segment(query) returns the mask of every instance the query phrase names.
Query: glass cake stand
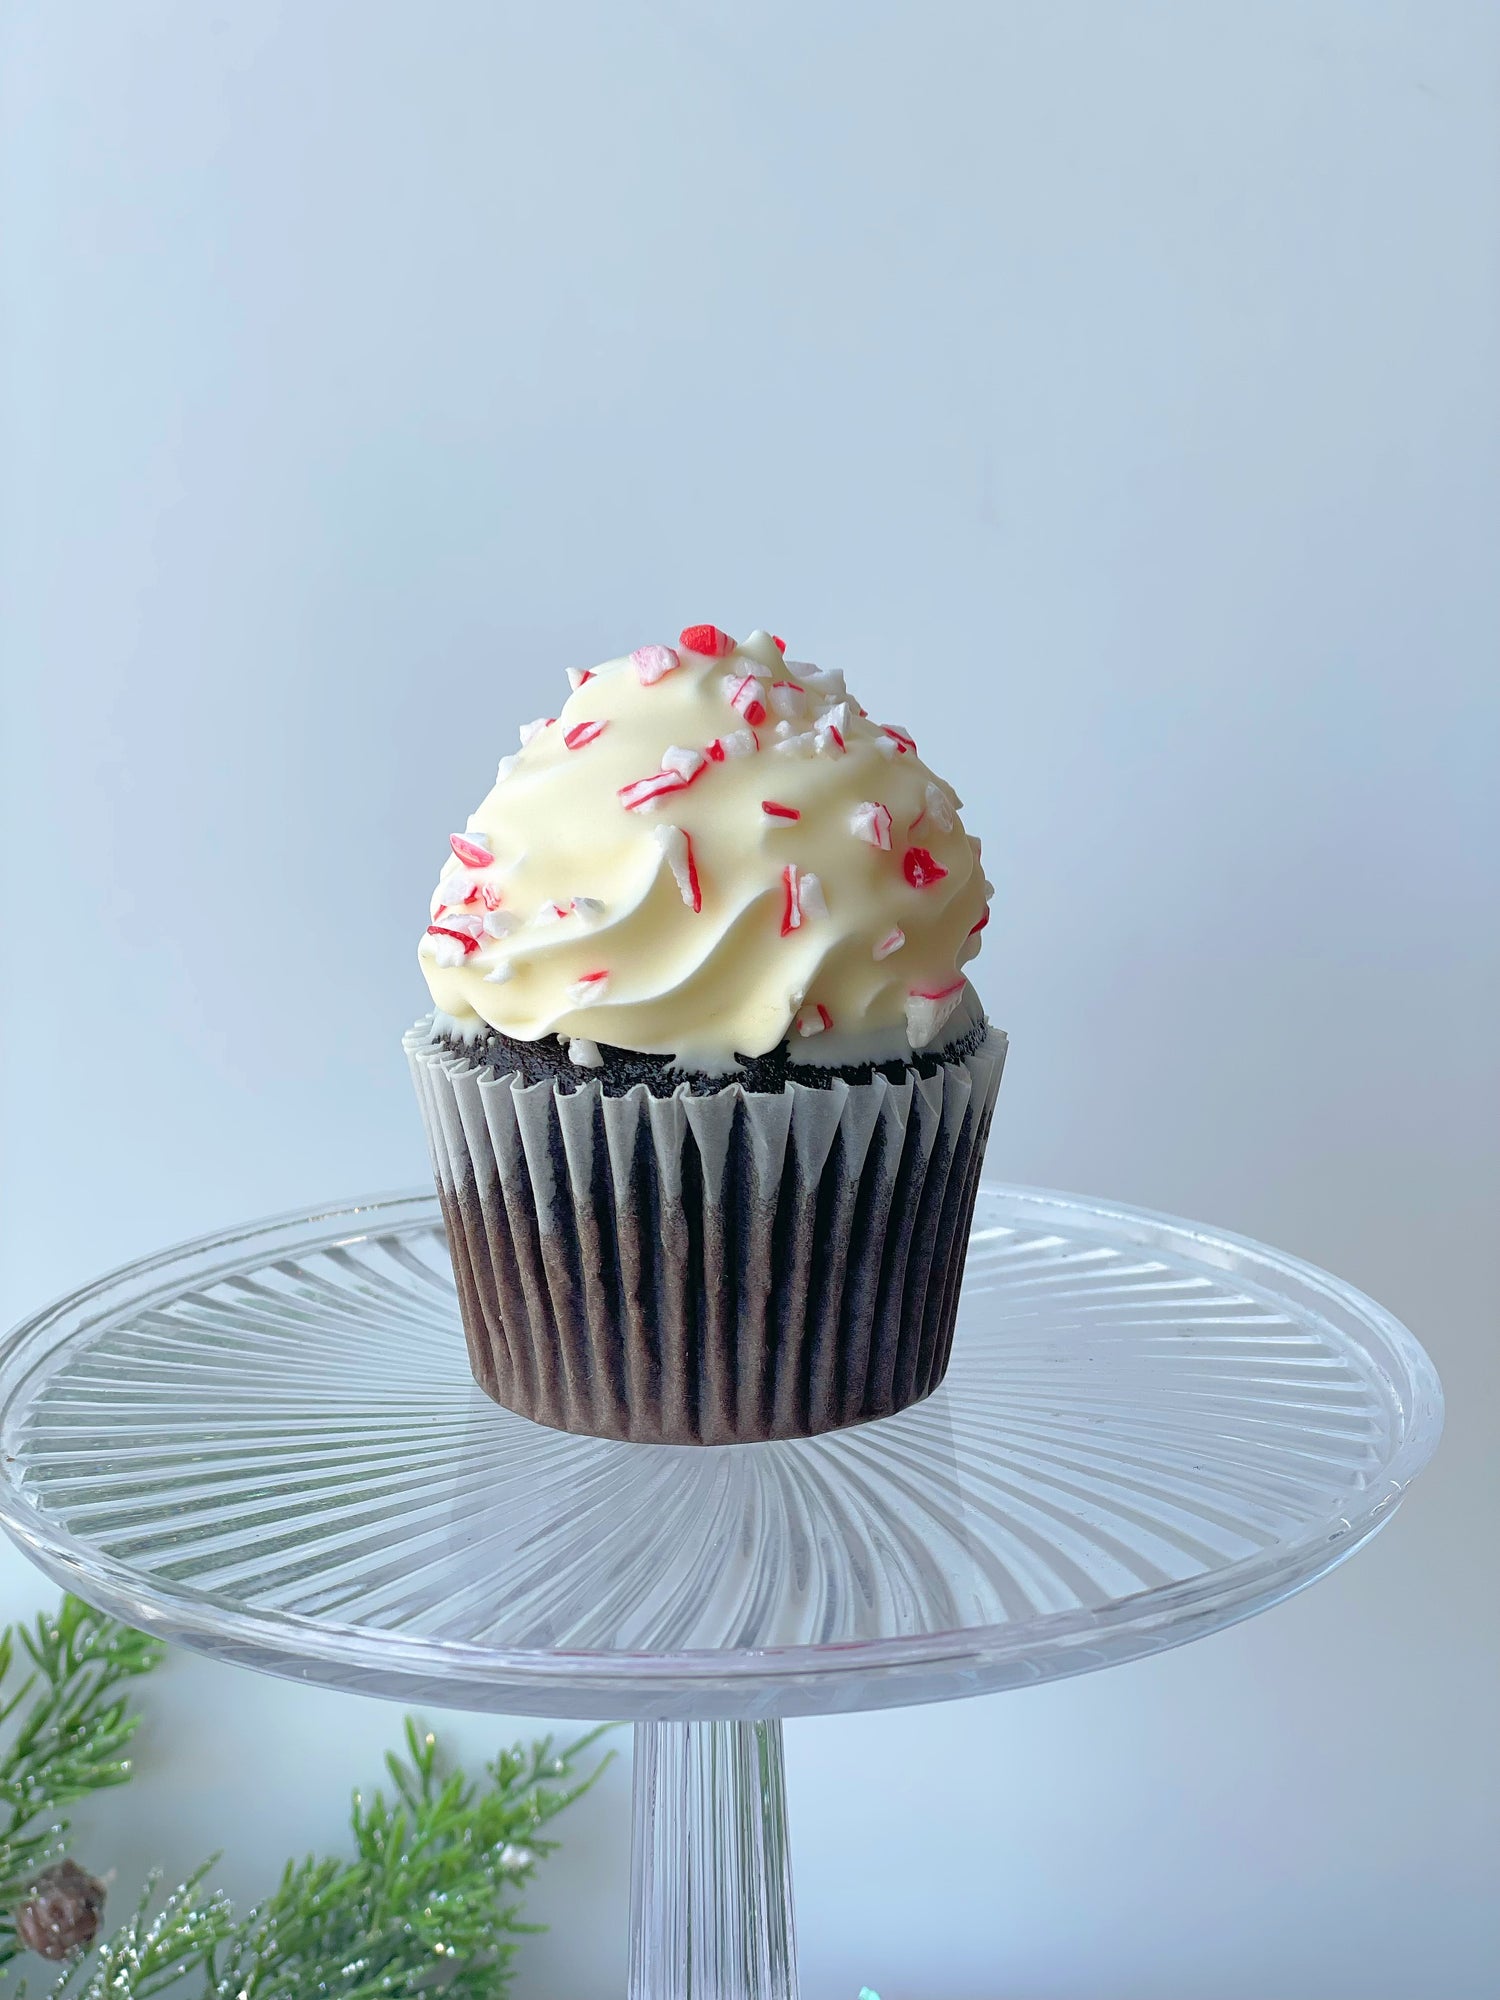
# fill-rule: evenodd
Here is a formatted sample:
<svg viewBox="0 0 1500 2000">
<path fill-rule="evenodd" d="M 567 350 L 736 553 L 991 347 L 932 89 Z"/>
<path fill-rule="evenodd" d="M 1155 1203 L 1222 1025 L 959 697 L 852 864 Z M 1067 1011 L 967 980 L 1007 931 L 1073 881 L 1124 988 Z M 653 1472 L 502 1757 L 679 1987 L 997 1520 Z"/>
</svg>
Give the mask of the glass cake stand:
<svg viewBox="0 0 1500 2000">
<path fill-rule="evenodd" d="M 546 1430 L 492 1405 L 470 1381 L 437 1199 L 428 1192 L 378 1198 L 242 1227 L 135 1262 L 33 1317 L 0 1348 L 0 1520 L 52 1578 L 138 1627 L 242 1665 L 391 1699 L 473 1710 L 632 1720 L 636 1733 L 630 1994 L 636 2000 L 787 2000 L 797 1987 L 780 1719 L 965 1697 L 1107 1666 L 1203 1636 L 1273 1604 L 1334 1566 L 1387 1521 L 1439 1439 L 1442 1395 L 1431 1363 L 1411 1335 L 1367 1297 L 1303 1263 L 1227 1234 L 1109 1204 L 990 1184 L 977 1204 L 953 1368 L 939 1393 L 898 1417 L 815 1440 L 707 1449 L 596 1442 Z"/>
</svg>

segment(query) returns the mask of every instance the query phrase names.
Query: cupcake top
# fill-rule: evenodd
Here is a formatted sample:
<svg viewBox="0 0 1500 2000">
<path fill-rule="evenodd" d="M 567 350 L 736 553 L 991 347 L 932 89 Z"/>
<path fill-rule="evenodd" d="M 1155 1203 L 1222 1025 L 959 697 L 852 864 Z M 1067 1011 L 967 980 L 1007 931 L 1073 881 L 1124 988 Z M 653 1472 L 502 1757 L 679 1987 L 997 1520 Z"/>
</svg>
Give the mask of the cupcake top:
<svg viewBox="0 0 1500 2000">
<path fill-rule="evenodd" d="M 559 713 L 522 726 L 520 752 L 502 759 L 494 787 L 450 843 L 419 957 L 436 1008 L 464 1033 L 487 1025 L 523 1042 L 558 1035 L 580 1068 L 599 1066 L 601 1041 L 717 1074 L 788 1042 L 793 1059 L 825 1064 L 887 1059 L 939 1045 L 955 1014 L 976 1015 L 962 966 L 979 951 L 991 891 L 953 789 L 927 769 L 906 729 L 870 721 L 837 672 L 783 659 L 783 642 L 759 630 L 738 644 L 712 625 L 685 629 L 676 647 L 649 645 L 594 669 L 570 672 L 572 691 Z"/>
</svg>

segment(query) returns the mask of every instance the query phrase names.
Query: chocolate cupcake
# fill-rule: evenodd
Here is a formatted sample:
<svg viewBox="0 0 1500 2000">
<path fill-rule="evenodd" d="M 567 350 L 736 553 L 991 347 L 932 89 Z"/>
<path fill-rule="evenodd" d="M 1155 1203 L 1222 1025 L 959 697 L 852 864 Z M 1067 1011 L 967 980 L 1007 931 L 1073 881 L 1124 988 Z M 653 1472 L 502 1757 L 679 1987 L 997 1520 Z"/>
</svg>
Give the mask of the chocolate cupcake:
<svg viewBox="0 0 1500 2000">
<path fill-rule="evenodd" d="M 572 1432 L 640 1441 L 711 1445 L 810 1435 L 897 1412 L 935 1389 L 947 1367 L 971 1211 L 1007 1042 L 987 1021 L 962 968 L 978 951 L 991 893 L 954 792 L 923 764 L 906 730 L 869 721 L 836 672 L 784 660 L 782 642 L 758 631 L 739 644 L 711 626 L 578 673 L 561 714 L 529 724 L 444 866 L 419 956 L 436 1010 L 405 1037 L 445 1215 L 474 1377 L 493 1398 L 525 1416 Z"/>
</svg>

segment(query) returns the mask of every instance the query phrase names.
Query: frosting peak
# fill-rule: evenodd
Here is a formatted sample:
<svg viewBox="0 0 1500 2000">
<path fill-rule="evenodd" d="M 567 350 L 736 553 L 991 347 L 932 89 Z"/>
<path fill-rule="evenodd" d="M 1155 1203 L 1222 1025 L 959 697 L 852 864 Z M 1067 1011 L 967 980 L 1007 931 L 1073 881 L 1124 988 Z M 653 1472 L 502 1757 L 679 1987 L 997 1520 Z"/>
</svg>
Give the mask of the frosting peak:
<svg viewBox="0 0 1500 2000">
<path fill-rule="evenodd" d="M 714 626 L 689 626 L 674 647 L 654 643 L 591 670 L 574 670 L 560 714 L 522 726 L 520 751 L 501 760 L 495 786 L 451 842 L 419 957 L 437 1009 L 526 1041 L 557 1033 L 596 1063 L 599 1041 L 720 1071 L 790 1040 L 793 1057 L 832 1063 L 893 1055 L 933 1044 L 967 995 L 962 966 L 978 951 L 990 892 L 954 792 L 923 764 L 906 729 L 872 722 L 848 693 L 841 673 L 785 660 L 782 640 L 760 630 L 738 643 Z"/>
</svg>

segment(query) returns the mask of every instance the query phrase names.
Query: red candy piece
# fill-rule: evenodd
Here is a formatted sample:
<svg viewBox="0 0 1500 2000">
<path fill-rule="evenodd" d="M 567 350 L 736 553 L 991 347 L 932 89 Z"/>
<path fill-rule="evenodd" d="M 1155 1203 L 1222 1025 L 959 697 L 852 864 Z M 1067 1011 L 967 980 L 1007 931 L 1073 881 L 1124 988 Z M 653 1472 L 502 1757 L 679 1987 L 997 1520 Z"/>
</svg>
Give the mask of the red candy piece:
<svg viewBox="0 0 1500 2000">
<path fill-rule="evenodd" d="M 688 781 L 676 770 L 664 770 L 620 788 L 618 795 L 627 810 L 637 811 L 647 808 L 657 799 L 671 792 L 685 788 Z"/>
<path fill-rule="evenodd" d="M 706 746 L 706 753 L 711 761 L 722 762 L 726 760 L 726 753 L 720 738 L 716 738 Z"/>
<path fill-rule="evenodd" d="M 774 645 L 784 656 L 786 649 L 786 641 L 778 635 L 772 635 Z"/>
<path fill-rule="evenodd" d="M 606 720 L 590 720 L 575 725 L 566 731 L 563 739 L 567 749 L 574 750 L 584 747 L 596 740 L 608 726 Z"/>
<path fill-rule="evenodd" d="M 903 872 L 908 883 L 915 888 L 926 888 L 945 878 L 948 871 L 936 862 L 929 850 L 914 846 L 907 850 L 903 859 Z"/>
<path fill-rule="evenodd" d="M 721 657 L 731 652 L 735 643 L 731 636 L 711 624 L 684 627 L 679 642 L 684 649 L 712 657 Z"/>
<path fill-rule="evenodd" d="M 986 905 L 984 912 L 979 921 L 972 927 L 968 935 L 972 936 L 983 931 L 989 923 L 991 914 L 990 907 Z"/>
<path fill-rule="evenodd" d="M 471 954 L 479 949 L 479 940 L 461 931 L 436 924 L 427 926 L 427 934 L 448 937 L 456 940 L 462 945 L 466 955 Z"/>
<path fill-rule="evenodd" d="M 758 695 L 758 683 L 754 676 L 746 675 L 733 685 L 728 696 L 730 703 L 753 728 L 765 722 L 767 712 Z"/>
<path fill-rule="evenodd" d="M 785 937 L 791 934 L 802 923 L 796 888 L 796 870 L 794 865 L 788 864 L 783 871 L 783 908 L 780 929 L 780 934 Z"/>
<path fill-rule="evenodd" d="M 762 800 L 761 807 L 763 814 L 770 817 L 792 821 L 800 819 L 801 815 L 799 809 L 771 800 Z"/>
<path fill-rule="evenodd" d="M 897 744 L 898 754 L 905 754 L 916 750 L 915 740 L 905 731 L 897 727 L 881 725 L 882 733 Z M 866 712 L 861 710 L 862 715 Z"/>
<path fill-rule="evenodd" d="M 486 868 L 493 864 L 494 857 L 490 850 L 459 834 L 451 834 L 450 845 L 454 854 L 465 866 L 478 869 Z"/>
<path fill-rule="evenodd" d="M 831 1029 L 833 1025 L 831 1014 L 825 1005 L 819 1003 L 816 1010 L 825 1031 Z"/>
</svg>

